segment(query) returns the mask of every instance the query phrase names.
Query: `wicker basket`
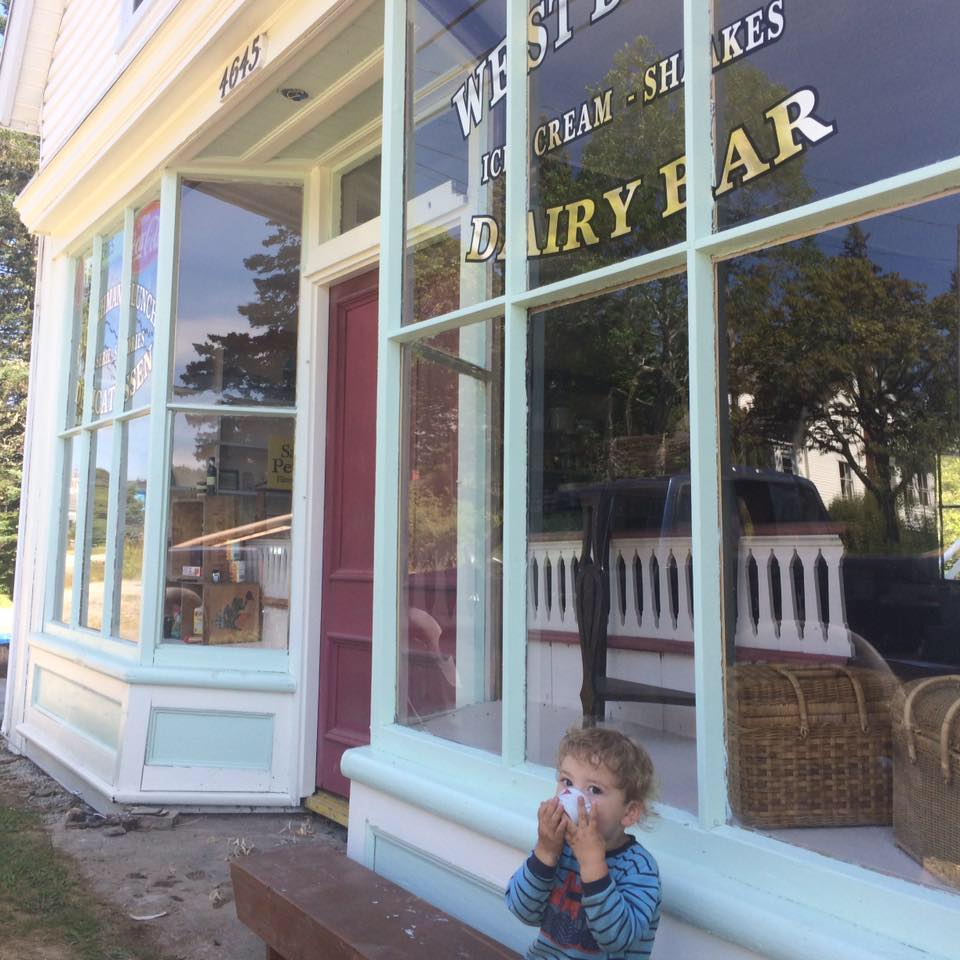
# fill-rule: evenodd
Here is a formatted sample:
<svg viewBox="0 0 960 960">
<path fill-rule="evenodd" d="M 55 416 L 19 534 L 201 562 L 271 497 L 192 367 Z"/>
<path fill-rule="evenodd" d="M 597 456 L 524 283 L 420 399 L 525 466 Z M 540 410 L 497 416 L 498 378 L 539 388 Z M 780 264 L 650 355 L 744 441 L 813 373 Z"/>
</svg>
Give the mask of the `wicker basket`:
<svg viewBox="0 0 960 960">
<path fill-rule="evenodd" d="M 925 678 L 908 684 L 892 699 L 892 717 L 894 756 L 893 826 L 897 844 L 932 872 L 960 887 L 960 675 Z"/>
<path fill-rule="evenodd" d="M 781 827 L 889 824 L 891 820 L 891 732 L 889 716 L 890 699 L 896 682 L 889 674 L 858 667 L 801 667 L 773 664 L 743 664 L 732 667 L 728 696 L 728 722 L 730 801 L 734 813 L 744 824 L 768 828 Z"/>
</svg>

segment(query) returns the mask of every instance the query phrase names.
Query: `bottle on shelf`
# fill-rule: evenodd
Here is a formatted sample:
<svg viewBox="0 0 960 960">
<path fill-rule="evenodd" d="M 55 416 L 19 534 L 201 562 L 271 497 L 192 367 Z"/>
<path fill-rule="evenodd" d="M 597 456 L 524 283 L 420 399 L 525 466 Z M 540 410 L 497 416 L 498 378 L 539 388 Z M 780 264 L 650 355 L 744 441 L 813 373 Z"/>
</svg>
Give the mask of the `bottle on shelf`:
<svg viewBox="0 0 960 960">
<path fill-rule="evenodd" d="M 217 470 L 215 458 L 211 456 L 207 461 L 206 484 L 206 493 L 211 494 L 216 493 L 217 483 Z"/>
</svg>

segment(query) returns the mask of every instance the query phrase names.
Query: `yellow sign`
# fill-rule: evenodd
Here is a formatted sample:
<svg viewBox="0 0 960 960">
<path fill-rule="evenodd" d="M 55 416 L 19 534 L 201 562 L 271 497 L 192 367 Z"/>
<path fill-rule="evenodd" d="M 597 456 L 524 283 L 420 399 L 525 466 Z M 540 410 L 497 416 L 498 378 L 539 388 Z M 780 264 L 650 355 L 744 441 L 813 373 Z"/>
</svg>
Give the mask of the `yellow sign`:
<svg viewBox="0 0 960 960">
<path fill-rule="evenodd" d="M 268 489 L 292 490 L 293 470 L 293 441 L 282 437 L 272 437 L 268 439 L 266 480 Z"/>
</svg>

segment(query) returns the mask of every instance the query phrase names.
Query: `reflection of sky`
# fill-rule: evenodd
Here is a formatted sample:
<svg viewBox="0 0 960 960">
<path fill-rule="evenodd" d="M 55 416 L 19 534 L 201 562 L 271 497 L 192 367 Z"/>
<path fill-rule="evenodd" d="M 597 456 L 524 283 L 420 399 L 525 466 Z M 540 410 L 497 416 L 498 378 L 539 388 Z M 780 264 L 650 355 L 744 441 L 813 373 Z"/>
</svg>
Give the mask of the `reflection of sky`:
<svg viewBox="0 0 960 960">
<path fill-rule="evenodd" d="M 126 427 L 127 433 L 126 466 L 128 484 L 134 484 L 138 486 L 145 486 L 147 482 L 150 434 L 149 427 L 149 417 L 140 417 L 129 422 Z"/>
<path fill-rule="evenodd" d="M 952 271 L 956 271 L 958 255 L 958 231 L 960 227 L 960 196 L 952 196 L 861 222 L 861 228 L 868 236 L 868 256 L 884 272 L 896 272 L 909 279 L 926 284 L 928 296 L 935 296 L 949 289 Z M 826 254 L 835 255 L 841 253 L 846 227 L 818 236 L 817 243 Z"/>
<path fill-rule="evenodd" d="M 223 334 L 250 331 L 249 320 L 237 312 L 237 306 L 257 301 L 258 297 L 254 279 L 257 275 L 244 266 L 243 259 L 265 251 L 262 241 L 274 231 L 266 218 L 185 186 L 182 200 L 179 286 L 174 365 L 174 382 L 179 383 L 188 363 L 200 359 L 193 345 L 205 343 L 209 333 Z M 270 188 L 259 185 L 256 190 L 265 194 Z"/>
</svg>

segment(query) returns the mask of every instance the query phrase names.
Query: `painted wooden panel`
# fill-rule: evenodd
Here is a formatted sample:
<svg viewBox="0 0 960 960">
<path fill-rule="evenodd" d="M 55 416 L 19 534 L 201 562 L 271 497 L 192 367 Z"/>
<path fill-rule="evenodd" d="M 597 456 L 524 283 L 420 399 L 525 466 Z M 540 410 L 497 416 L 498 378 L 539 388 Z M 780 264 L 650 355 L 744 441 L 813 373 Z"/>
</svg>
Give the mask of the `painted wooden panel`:
<svg viewBox="0 0 960 960">
<path fill-rule="evenodd" d="M 92 740 L 112 750 L 119 749 L 122 717 L 122 708 L 119 702 L 64 677 L 46 668 L 37 667 L 34 672 L 32 692 L 32 705 Z"/>
<path fill-rule="evenodd" d="M 245 714 L 240 712 L 157 709 L 152 712 L 147 740 L 145 761 L 147 765 L 257 770 L 269 771 L 273 762 L 274 716 L 269 714 Z"/>
</svg>

